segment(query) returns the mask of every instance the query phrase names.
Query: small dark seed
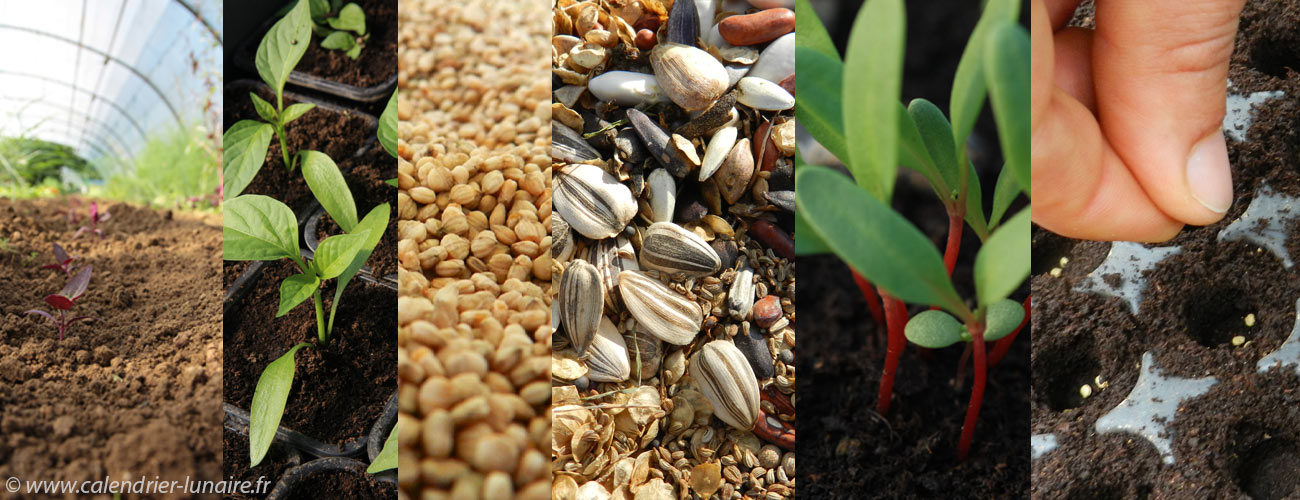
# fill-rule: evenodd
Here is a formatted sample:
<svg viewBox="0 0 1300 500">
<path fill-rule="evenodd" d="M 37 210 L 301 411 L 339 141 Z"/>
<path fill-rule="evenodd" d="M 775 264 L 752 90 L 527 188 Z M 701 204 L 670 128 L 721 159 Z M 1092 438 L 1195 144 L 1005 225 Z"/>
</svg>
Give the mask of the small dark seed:
<svg viewBox="0 0 1300 500">
<path fill-rule="evenodd" d="M 734 338 L 735 345 L 744 355 L 754 371 L 756 377 L 760 380 L 771 378 L 774 374 L 771 352 L 762 334 L 756 329 L 746 329 L 748 332 L 743 331 L 737 334 Z"/>
</svg>

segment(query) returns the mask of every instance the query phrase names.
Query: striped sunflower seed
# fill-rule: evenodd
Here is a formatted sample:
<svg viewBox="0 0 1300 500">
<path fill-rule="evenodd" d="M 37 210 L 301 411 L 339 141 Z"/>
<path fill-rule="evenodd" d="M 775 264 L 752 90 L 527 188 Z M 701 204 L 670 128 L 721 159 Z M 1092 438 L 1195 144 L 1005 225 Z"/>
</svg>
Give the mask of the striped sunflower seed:
<svg viewBox="0 0 1300 500">
<path fill-rule="evenodd" d="M 562 166 L 554 184 L 553 201 L 554 208 L 572 228 L 588 238 L 600 240 L 619 233 L 637 213 L 639 207 L 630 190 L 602 168 L 594 165 L 578 164 Z"/>
<path fill-rule="evenodd" d="M 589 371 L 588 376 L 592 381 L 601 382 L 620 382 L 629 379 L 631 369 L 627 347 L 624 339 L 610 319 L 602 316 L 589 350 L 589 356 L 586 360 Z"/>
<path fill-rule="evenodd" d="M 601 282 L 598 270 L 591 264 L 583 260 L 575 260 L 565 270 L 561 276 L 559 294 L 562 325 L 579 356 L 583 355 L 591 344 L 595 335 L 602 316 L 605 298 L 605 290 Z"/>
<path fill-rule="evenodd" d="M 689 369 L 692 376 L 699 384 L 702 392 L 714 408 L 714 414 L 732 427 L 743 430 L 750 430 L 759 416 L 759 391 L 758 382 L 751 367 L 742 353 L 732 342 L 725 340 L 715 340 L 704 345 L 691 359 Z"/>
<path fill-rule="evenodd" d="M 633 245 L 627 237 L 621 235 L 617 237 L 599 241 L 588 247 L 588 260 L 598 269 L 606 294 L 613 294 L 618 284 L 618 277 L 621 272 L 630 270 L 635 271 L 640 271 Z"/>
<path fill-rule="evenodd" d="M 552 229 L 553 241 L 551 249 L 553 257 L 557 262 L 565 262 L 571 257 L 574 251 L 575 247 L 570 226 L 562 217 L 557 216 L 552 218 Z"/>
<path fill-rule="evenodd" d="M 703 313 L 698 305 L 647 274 L 639 271 L 623 271 L 618 275 L 620 292 L 624 305 L 645 331 L 669 343 L 676 345 L 684 345 L 690 343 L 698 332 L 703 321 Z"/>
<path fill-rule="evenodd" d="M 709 244 L 696 234 L 670 222 L 658 222 L 653 224 L 644 232 L 640 258 L 642 267 L 663 271 L 671 274 L 680 273 L 693 277 L 698 277 L 713 274 L 719 269 L 721 262 L 719 257 Z"/>
</svg>

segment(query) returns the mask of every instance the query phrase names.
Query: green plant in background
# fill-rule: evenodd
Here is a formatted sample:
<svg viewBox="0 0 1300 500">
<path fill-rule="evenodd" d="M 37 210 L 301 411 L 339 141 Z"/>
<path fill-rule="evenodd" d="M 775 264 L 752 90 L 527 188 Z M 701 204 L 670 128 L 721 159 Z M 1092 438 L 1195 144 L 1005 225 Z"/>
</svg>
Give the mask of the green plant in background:
<svg viewBox="0 0 1300 500">
<path fill-rule="evenodd" d="M 355 3 L 343 4 L 342 0 L 311 0 L 310 7 L 314 33 L 322 38 L 321 48 L 344 51 L 350 59 L 357 59 L 370 35 L 366 30 L 365 15 L 361 8 Z"/>
<path fill-rule="evenodd" d="M 802 255 L 834 253 L 865 279 L 860 284 L 870 304 L 872 282 L 883 299 L 889 341 L 877 408 L 882 415 L 888 412 L 895 372 L 906 340 L 931 349 L 968 341 L 974 355 L 975 379 L 958 449 L 958 459 L 966 459 L 983 395 L 986 371 L 985 341 L 1001 340 L 989 362 L 996 364 L 1023 325 L 1024 308 L 1007 298 L 1024 282 L 1030 272 L 1029 208 L 1003 219 L 1019 194 L 1029 195 L 1029 37 L 1018 24 L 1019 0 L 989 0 L 963 52 L 952 86 L 950 118 L 928 100 L 918 98 L 905 106 L 900 102 L 906 19 L 902 0 L 867 0 L 857 16 L 843 61 L 807 0 L 796 1 L 798 82 L 797 117 L 816 139 L 846 164 L 854 179 L 824 167 L 804 165 L 797 157 L 797 252 Z M 922 174 L 949 215 L 949 239 L 942 256 L 923 233 L 890 206 L 899 164 Z M 1006 161 L 999 174 L 991 210 L 986 217 L 979 180 L 964 147 L 988 94 Z M 960 249 L 962 231 L 968 224 L 982 242 L 974 264 L 975 297 L 971 304 L 958 294 L 950 277 Z M 908 321 L 905 302 L 936 307 Z"/>
<path fill-rule="evenodd" d="M 78 177 L 88 179 L 99 178 L 98 173 L 86 160 L 77 155 L 72 147 L 39 139 L 19 136 L 0 138 L 0 173 L 16 184 L 24 187 L 35 184 L 41 184 L 48 179 L 61 180 L 64 170 L 75 173 Z"/>
<path fill-rule="evenodd" d="M 371 254 L 386 230 L 390 213 L 389 204 L 378 205 L 358 222 L 355 203 L 338 167 L 327 155 L 314 151 L 302 151 L 303 176 L 314 196 L 345 233 L 324 238 L 309 261 L 300 254 L 298 225 L 289 207 L 269 197 L 258 195 L 241 195 L 226 202 L 223 229 L 223 259 L 239 261 L 291 259 L 301 271 L 281 282 L 278 318 L 310 298 L 314 301 L 317 329 L 316 347 L 324 347 L 329 343 L 337 310 L 343 291 Z M 251 407 L 250 440 L 251 465 L 255 466 L 263 459 L 273 440 L 286 405 L 294 374 L 294 357 L 298 350 L 314 344 L 304 342 L 296 345 L 267 366 L 258 380 Z M 323 309 L 322 286 L 328 279 L 338 279 L 327 319 Z"/>
<path fill-rule="evenodd" d="M 265 101 L 254 92 L 249 93 L 258 115 L 266 121 L 240 120 L 229 128 L 223 136 L 223 196 L 229 199 L 239 195 L 253 179 L 262 166 L 273 135 L 279 138 L 284 167 L 291 171 L 296 169 L 298 157 L 289 153 L 285 126 L 315 107 L 312 103 L 298 103 L 285 108 L 283 104 L 283 91 L 289 75 L 307 50 L 312 25 L 308 0 L 298 0 L 287 14 L 274 24 L 261 41 L 256 52 L 255 63 L 259 75 L 264 82 L 274 90 L 276 101 L 274 105 Z"/>
<path fill-rule="evenodd" d="M 133 164 L 111 173 L 104 187 L 104 196 L 114 199 L 138 202 L 155 206 L 174 206 L 188 202 L 197 196 L 214 192 L 218 186 L 219 164 L 216 151 L 208 147 L 207 131 L 201 124 L 170 131 L 152 135 L 134 160 Z"/>
</svg>

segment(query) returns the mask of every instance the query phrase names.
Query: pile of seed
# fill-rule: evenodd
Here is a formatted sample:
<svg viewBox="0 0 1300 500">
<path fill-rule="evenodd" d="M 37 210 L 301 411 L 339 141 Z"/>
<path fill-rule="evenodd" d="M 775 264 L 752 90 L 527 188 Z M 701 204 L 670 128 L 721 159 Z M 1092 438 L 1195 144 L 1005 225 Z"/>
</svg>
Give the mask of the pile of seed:
<svg viewBox="0 0 1300 500">
<path fill-rule="evenodd" d="M 399 485 L 401 498 L 548 498 L 551 480 L 546 453 L 551 439 L 550 386 L 551 294 L 550 84 L 544 55 L 551 24 L 545 4 L 524 0 L 403 0 L 400 5 L 399 104 L 399 353 Z"/>
</svg>

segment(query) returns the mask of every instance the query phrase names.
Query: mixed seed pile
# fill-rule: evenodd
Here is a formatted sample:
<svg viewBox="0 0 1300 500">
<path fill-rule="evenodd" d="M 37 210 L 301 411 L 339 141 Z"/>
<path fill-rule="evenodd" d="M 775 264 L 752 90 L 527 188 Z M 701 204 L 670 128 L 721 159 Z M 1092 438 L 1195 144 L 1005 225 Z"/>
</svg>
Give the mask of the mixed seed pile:
<svg viewBox="0 0 1300 500">
<path fill-rule="evenodd" d="M 544 51 L 550 24 L 543 4 L 527 0 L 403 0 L 400 6 L 399 113 L 399 428 L 399 497 L 404 499 L 471 498 L 548 498 L 552 477 L 544 453 L 550 441 L 551 257 L 550 120 Z"/>
<path fill-rule="evenodd" d="M 555 288 L 551 393 L 553 408 L 552 465 L 554 498 L 788 498 L 794 494 L 794 297 L 793 192 L 794 118 L 794 14 L 783 1 L 659 0 L 557 0 L 554 5 L 552 124 L 555 216 L 552 221 Z"/>
</svg>

